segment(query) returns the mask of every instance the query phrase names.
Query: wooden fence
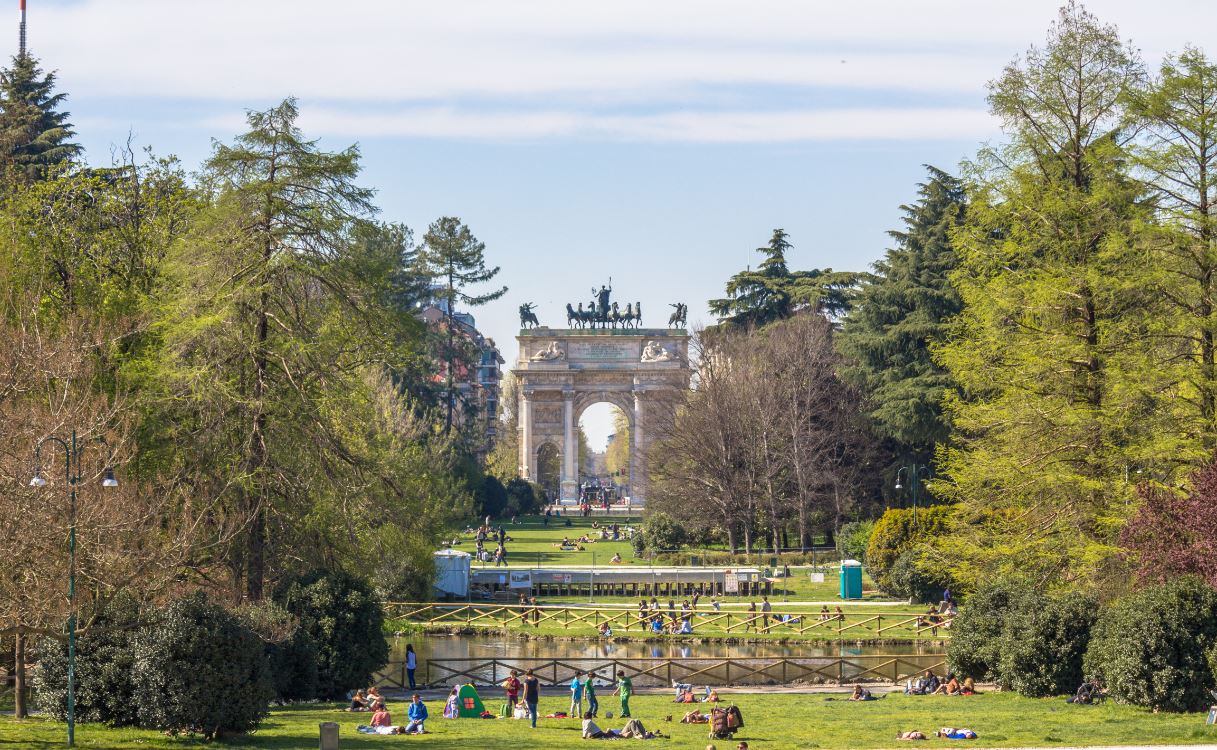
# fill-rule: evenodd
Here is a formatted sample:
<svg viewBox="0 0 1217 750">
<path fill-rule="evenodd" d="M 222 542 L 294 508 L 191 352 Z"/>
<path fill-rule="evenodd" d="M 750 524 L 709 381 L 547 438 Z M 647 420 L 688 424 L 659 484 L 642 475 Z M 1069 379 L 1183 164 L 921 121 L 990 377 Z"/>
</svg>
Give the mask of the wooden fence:
<svg viewBox="0 0 1217 750">
<path fill-rule="evenodd" d="M 779 657 L 611 658 L 447 658 L 424 660 L 416 674 L 417 684 L 432 687 L 471 683 L 481 686 L 498 685 L 514 670 L 521 674 L 531 669 L 544 686 L 567 686 L 575 674 L 594 672 L 609 685 L 622 670 L 639 686 L 672 686 L 675 682 L 715 685 L 767 685 L 798 683 L 841 684 L 847 682 L 882 681 L 897 683 L 930 670 L 941 676 L 945 672 L 946 656 L 939 653 L 918 655 L 876 655 L 829 657 Z M 404 662 L 391 662 L 376 675 L 376 682 L 384 687 L 409 689 Z"/>
<path fill-rule="evenodd" d="M 753 633 L 810 636 L 822 635 L 826 638 L 861 640 L 879 638 L 948 638 L 952 619 L 949 615 L 938 615 L 935 623 L 930 615 L 849 613 L 842 614 L 788 610 L 774 611 L 767 615 L 757 612 L 699 609 L 688 614 L 693 634 L 703 634 L 707 631 L 738 635 Z M 529 605 L 509 604 L 385 603 L 386 616 L 400 618 L 428 626 L 460 625 L 474 627 L 560 628 L 564 630 L 580 630 L 593 635 L 604 622 L 616 633 L 650 633 L 650 618 L 656 615 L 662 616 L 666 624 L 670 624 L 672 615 L 667 609 L 648 613 L 645 621 L 637 610 L 621 606 Z M 683 617 L 678 609 L 676 619 Z"/>
</svg>

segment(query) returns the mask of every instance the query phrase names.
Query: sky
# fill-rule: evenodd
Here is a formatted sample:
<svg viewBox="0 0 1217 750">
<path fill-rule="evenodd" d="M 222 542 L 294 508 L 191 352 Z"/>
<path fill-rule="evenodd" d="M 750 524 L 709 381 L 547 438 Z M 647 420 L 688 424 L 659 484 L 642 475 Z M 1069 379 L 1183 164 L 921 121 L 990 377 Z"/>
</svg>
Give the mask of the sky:
<svg viewBox="0 0 1217 750">
<path fill-rule="evenodd" d="M 486 257 L 510 291 L 500 300 L 471 312 L 512 363 L 521 302 L 534 302 L 543 325 L 565 326 L 565 303 L 586 300 L 592 287 L 612 282 L 615 299 L 642 303 L 645 326 L 663 327 L 673 302 L 687 303 L 691 325 L 713 322 L 706 305 L 731 274 L 759 260 L 756 251 L 779 226 L 790 234 L 792 268 L 865 269 L 890 246 L 886 231 L 899 226 L 901 204 L 913 200 L 926 163 L 951 171 L 1002 132 L 986 110 L 986 84 L 1031 44 L 1041 44 L 1060 4 L 1055 0 L 823 0 L 724 2 L 720 0 L 329 0 L 28 0 L 28 46 L 58 78 L 90 162 L 107 163 L 116 145 L 126 143 L 177 156 L 192 169 L 208 156 L 213 138 L 224 142 L 243 130 L 244 113 L 298 97 L 303 130 L 330 150 L 360 144 L 364 184 L 376 189 L 382 220 L 404 222 L 421 238 L 431 220 L 458 215 L 486 245 Z M 1217 3 L 1210 0 L 1092 0 L 1086 7 L 1135 43 L 1150 66 L 1187 44 L 1205 47 L 1217 31 Z M 585 423 L 593 447 L 603 444 L 610 425 L 606 415 Z M 9 0 L 15 13 L 7 53 L 16 52 L 18 0 Z"/>
</svg>

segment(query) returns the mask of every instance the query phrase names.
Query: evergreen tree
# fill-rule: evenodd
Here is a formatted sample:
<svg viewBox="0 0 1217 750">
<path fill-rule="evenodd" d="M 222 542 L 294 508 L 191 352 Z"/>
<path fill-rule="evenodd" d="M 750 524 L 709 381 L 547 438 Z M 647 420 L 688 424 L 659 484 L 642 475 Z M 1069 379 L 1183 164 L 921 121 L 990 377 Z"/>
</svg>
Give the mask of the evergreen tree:
<svg viewBox="0 0 1217 750">
<path fill-rule="evenodd" d="M 1151 467 L 1148 455 L 1137 462 L 1140 468 L 1153 468 L 1159 479 L 1184 479 L 1190 469 L 1208 461 L 1217 446 L 1217 206 L 1217 66 L 1198 49 L 1188 48 L 1181 54 L 1165 58 L 1156 79 L 1143 90 L 1134 90 L 1129 97 L 1130 118 L 1143 133 L 1132 153 L 1136 174 L 1153 196 L 1158 220 L 1142 226 L 1141 239 L 1149 254 L 1147 283 L 1153 288 L 1151 366 L 1144 368 L 1142 381 L 1145 394 L 1157 402 L 1162 419 L 1155 443 L 1170 448 L 1171 461 Z"/>
<path fill-rule="evenodd" d="M 946 480 L 932 483 L 935 492 L 959 501 L 956 532 L 940 540 L 965 584 L 1002 573 L 1031 576 L 1043 583 L 1098 577 L 1116 554 L 1116 532 L 1127 510 L 1128 490 L 1120 481 L 1132 454 L 1143 449 L 1147 409 L 1136 384 L 1143 350 L 1147 294 L 1142 277 L 1146 259 L 1128 239 L 1134 225 L 1147 219 L 1139 188 L 1127 178 L 1121 101 L 1143 81 L 1138 57 L 1112 27 L 1103 25 L 1076 4 L 1064 6 L 1044 48 L 1033 48 L 990 85 L 989 102 L 1011 139 L 970 191 L 967 219 L 954 236 L 960 266 L 951 276 L 965 303 L 937 357 L 960 385 L 960 394 L 948 394 L 946 404 L 956 432 L 941 464 Z"/>
<path fill-rule="evenodd" d="M 726 284 L 727 297 L 709 300 L 710 311 L 719 318 L 719 327 L 745 329 L 758 328 L 790 317 L 797 311 L 809 308 L 832 317 L 843 315 L 850 308 L 861 274 L 820 269 L 792 272 L 787 265 L 786 254 L 793 247 L 783 229 L 774 230 L 768 245 L 755 249 L 766 257 L 754 271 L 750 268 L 731 277 Z"/>
<path fill-rule="evenodd" d="M 508 289 L 504 287 L 479 295 L 467 293 L 468 286 L 488 282 L 499 273 L 500 267 L 486 268 L 484 256 L 485 245 L 456 217 L 443 217 L 430 224 L 418 257 L 418 266 L 422 273 L 436 281 L 435 295 L 446 302 L 446 343 L 442 357 L 446 369 L 445 380 L 445 432 L 450 431 L 453 424 L 456 395 L 455 370 L 468 366 L 456 339 L 455 307 L 458 302 L 470 307 L 483 305 L 503 296 Z"/>
<path fill-rule="evenodd" d="M 869 414 L 879 433 L 895 441 L 905 458 L 925 462 L 932 458 L 935 444 L 945 442 L 950 429 L 940 405 L 946 392 L 954 387 L 951 375 L 931 358 L 931 347 L 945 340 L 946 321 L 959 312 L 963 304 L 948 277 L 958 261 L 948 236 L 964 217 L 965 199 L 962 182 L 937 168 L 927 166 L 929 180 L 919 186 L 919 199 L 912 205 L 903 205 L 905 230 L 888 232 L 898 245 L 887 251 L 885 258 L 874 264 L 875 276 L 861 287 L 857 308 L 846 318 L 839 344 L 852 362 L 846 373 L 863 391 L 869 400 Z"/>
<path fill-rule="evenodd" d="M 69 121 L 70 113 L 60 110 L 68 95 L 62 92 L 55 93 L 55 72 L 44 73 L 33 56 L 26 52 L 15 56 L 10 67 L 0 71 L 0 157 L 23 178 L 36 179 L 49 167 L 69 161 L 80 153 L 81 147 L 70 140 L 75 134 Z"/>
</svg>

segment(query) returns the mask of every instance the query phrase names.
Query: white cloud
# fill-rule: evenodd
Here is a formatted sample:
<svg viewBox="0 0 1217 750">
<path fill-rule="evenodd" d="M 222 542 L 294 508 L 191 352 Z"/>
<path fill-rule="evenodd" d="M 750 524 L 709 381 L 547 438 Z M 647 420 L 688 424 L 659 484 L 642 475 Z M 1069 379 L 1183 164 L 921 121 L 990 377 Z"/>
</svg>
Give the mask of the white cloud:
<svg viewBox="0 0 1217 750">
<path fill-rule="evenodd" d="M 304 106 L 300 124 L 309 133 L 357 138 L 395 136 L 433 138 L 499 140 L 555 138 L 592 138 L 630 141 L 724 143 L 764 143 L 824 140 L 873 139 L 913 140 L 962 138 L 981 138 L 996 132 L 996 122 L 983 110 L 950 108 L 797 110 L 770 112 L 734 111 L 679 112 L 641 115 L 597 115 L 563 111 L 519 112 L 464 111 L 451 108 L 413 108 L 387 112 L 367 113 L 337 108 L 319 108 Z M 232 130 L 240 126 L 233 117 L 211 123 Z"/>
<path fill-rule="evenodd" d="M 231 110 L 292 95 L 301 97 L 310 126 L 334 134 L 500 139 L 594 136 L 634 140 L 743 142 L 846 138 L 929 138 L 990 133 L 993 127 L 981 111 L 985 83 L 1016 53 L 1041 40 L 1061 0 L 845 0 L 444 0 L 39 0 L 30 11 L 30 43 L 75 98 L 187 101 L 193 111 Z M 1090 0 L 1090 9 L 1150 50 L 1177 49 L 1188 40 L 1185 34 L 1217 24 L 1217 3 L 1188 0 Z"/>
</svg>

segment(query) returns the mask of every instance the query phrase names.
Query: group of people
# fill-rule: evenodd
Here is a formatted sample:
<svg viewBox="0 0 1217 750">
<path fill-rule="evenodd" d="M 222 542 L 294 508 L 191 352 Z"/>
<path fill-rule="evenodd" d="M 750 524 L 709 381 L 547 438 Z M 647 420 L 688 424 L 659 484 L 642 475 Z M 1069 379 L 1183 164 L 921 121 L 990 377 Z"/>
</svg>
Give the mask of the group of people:
<svg viewBox="0 0 1217 750">
<path fill-rule="evenodd" d="M 906 684 L 905 693 L 911 695 L 929 695 L 970 696 L 976 693 L 974 679 L 966 676 L 961 682 L 953 672 L 948 672 L 945 680 L 941 680 L 930 670 L 926 670 L 923 676 L 915 680 L 909 680 Z"/>
<path fill-rule="evenodd" d="M 372 714 L 369 725 L 359 725 L 356 730 L 365 734 L 425 734 L 425 722 L 428 717 L 428 711 L 419 694 L 414 694 L 407 710 L 408 723 L 404 725 L 395 725 L 383 699 L 379 697 L 379 692 L 374 692 L 377 697 L 371 708 Z M 369 694 L 377 690 L 374 688 L 369 688 Z M 356 693 L 356 698 L 360 697 L 361 691 Z M 368 710 L 353 708 L 349 710 Z M 351 706 L 355 705 L 354 698 Z"/>
<path fill-rule="evenodd" d="M 649 603 L 644 599 L 639 602 L 637 615 L 640 627 L 653 633 L 692 634 L 692 617 L 699 594 L 695 594 L 692 600 L 686 599 L 681 603 L 678 616 L 675 600 L 668 600 L 666 616 L 657 598 L 652 597 Z"/>
<path fill-rule="evenodd" d="M 540 685 L 532 670 L 527 670 L 522 678 L 518 671 L 513 670 L 502 684 L 508 704 L 513 707 L 523 706 L 531 725 L 535 728 L 538 715 L 537 705 L 539 701 Z M 577 671 L 570 683 L 570 702 L 569 711 L 565 713 L 566 717 L 589 719 L 596 717 L 599 712 L 599 702 L 597 696 L 598 673 L 594 671 L 587 673 Z M 612 693 L 620 698 L 620 718 L 630 718 L 629 702 L 633 692 L 633 681 L 622 669 L 615 675 L 615 688 Z M 584 711 L 584 700 L 588 707 Z"/>
<path fill-rule="evenodd" d="M 474 531 L 476 548 L 475 557 L 482 562 L 490 562 L 492 558 L 495 566 L 507 566 L 507 551 L 505 547 L 506 541 L 510 541 L 511 537 L 507 535 L 502 525 L 491 527 L 489 515 L 481 526 Z M 497 545 L 492 556 L 488 549 L 487 544 L 492 541 Z"/>
</svg>

